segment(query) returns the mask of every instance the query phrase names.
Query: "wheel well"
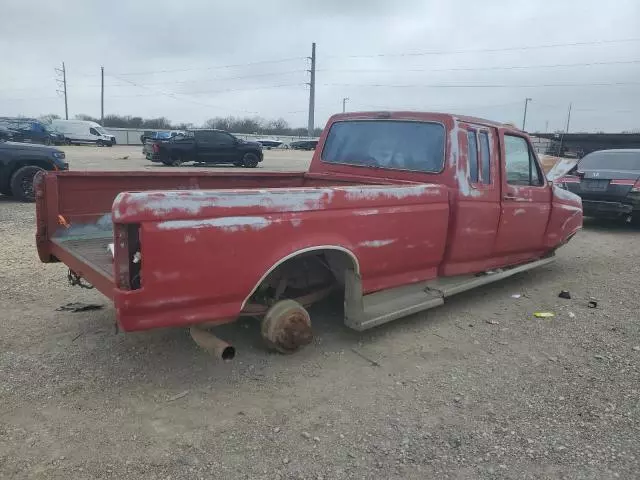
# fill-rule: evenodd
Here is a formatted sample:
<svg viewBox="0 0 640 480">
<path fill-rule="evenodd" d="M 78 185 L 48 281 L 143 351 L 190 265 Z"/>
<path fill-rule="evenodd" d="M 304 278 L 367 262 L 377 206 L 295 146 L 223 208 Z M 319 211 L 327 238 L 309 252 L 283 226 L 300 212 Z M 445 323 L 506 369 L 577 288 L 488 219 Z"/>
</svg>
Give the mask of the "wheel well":
<svg viewBox="0 0 640 480">
<path fill-rule="evenodd" d="M 264 274 L 242 304 L 242 309 L 251 300 L 257 300 L 259 296 L 272 294 L 274 290 L 282 290 L 278 294 L 286 294 L 288 288 L 297 291 L 305 291 L 310 292 L 316 289 L 323 289 L 329 286 L 344 288 L 345 274 L 346 270 L 352 270 L 359 274 L 359 265 L 357 259 L 353 253 L 341 247 L 318 247 L 295 252 L 277 262 Z"/>
<path fill-rule="evenodd" d="M 8 188 L 10 185 L 12 177 L 16 171 L 23 167 L 28 166 L 37 166 L 44 169 L 49 171 L 53 170 L 53 166 L 49 163 L 45 161 L 41 160 L 21 160 L 11 163 L 8 169 L 6 177 L 2 181 L 0 185 L 1 188 Z"/>
</svg>

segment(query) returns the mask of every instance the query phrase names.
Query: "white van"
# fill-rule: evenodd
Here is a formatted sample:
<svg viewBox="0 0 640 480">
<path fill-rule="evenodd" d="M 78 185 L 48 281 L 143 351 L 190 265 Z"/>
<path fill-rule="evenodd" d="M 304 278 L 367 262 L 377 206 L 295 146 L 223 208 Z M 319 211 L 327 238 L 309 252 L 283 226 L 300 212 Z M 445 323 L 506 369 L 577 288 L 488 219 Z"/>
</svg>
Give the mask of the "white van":
<svg viewBox="0 0 640 480">
<path fill-rule="evenodd" d="M 111 135 L 101 126 L 95 122 L 79 120 L 59 120 L 57 119 L 52 121 L 51 128 L 58 133 L 64 135 L 67 144 L 80 143 L 95 143 L 99 146 L 113 146 L 116 142 L 115 137 Z"/>
</svg>

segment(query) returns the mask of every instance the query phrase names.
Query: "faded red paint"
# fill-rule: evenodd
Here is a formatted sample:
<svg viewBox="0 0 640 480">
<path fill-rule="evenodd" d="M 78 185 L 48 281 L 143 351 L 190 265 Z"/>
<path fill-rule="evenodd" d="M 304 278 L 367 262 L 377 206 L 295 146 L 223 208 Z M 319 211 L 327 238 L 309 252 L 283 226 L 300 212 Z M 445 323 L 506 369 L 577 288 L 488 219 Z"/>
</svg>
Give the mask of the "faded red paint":
<svg viewBox="0 0 640 480">
<path fill-rule="evenodd" d="M 506 184 L 503 134 L 526 136 L 522 131 L 471 117 L 409 112 L 390 112 L 384 118 L 440 122 L 447 128 L 446 165 L 441 173 L 425 173 L 324 163 L 320 156 L 328 130 L 324 130 L 308 172 L 287 173 L 129 172 L 50 172 L 36 180 L 37 244 L 42 262 L 61 260 L 115 302 L 119 324 L 125 331 L 159 327 L 228 322 L 236 318 L 261 279 L 280 261 L 306 249 L 331 248 L 347 254 L 361 274 L 364 294 L 443 276 L 471 273 L 536 260 L 564 243 L 582 226 L 581 199 L 546 182 L 541 187 L 516 187 Z M 104 240 L 116 244 L 114 265 L 103 268 L 69 248 L 62 242 L 58 215 L 62 215 L 71 226 L 69 233 L 79 226 L 92 224 L 106 213 L 112 214 L 115 235 Z M 487 131 L 491 146 L 491 184 L 474 184 L 469 181 L 467 129 Z M 141 289 L 127 289 L 130 261 L 129 225 L 137 225 L 142 257 Z M 328 125 L 338 120 L 378 117 L 377 113 L 352 113 L 333 116 Z"/>
</svg>

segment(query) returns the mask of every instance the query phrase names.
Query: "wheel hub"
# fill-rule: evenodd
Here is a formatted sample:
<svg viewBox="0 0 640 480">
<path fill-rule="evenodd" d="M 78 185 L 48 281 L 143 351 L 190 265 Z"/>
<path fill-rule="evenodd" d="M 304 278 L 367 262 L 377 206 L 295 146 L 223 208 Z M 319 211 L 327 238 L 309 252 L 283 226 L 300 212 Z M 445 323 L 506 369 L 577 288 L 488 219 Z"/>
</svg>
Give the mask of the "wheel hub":
<svg viewBox="0 0 640 480">
<path fill-rule="evenodd" d="M 304 308 L 295 302 L 291 301 L 284 301 L 278 303 L 271 308 L 265 317 L 262 324 L 262 335 L 268 345 L 273 348 L 282 353 L 292 353 L 302 347 L 311 343 L 313 336 L 309 316 Z"/>
</svg>

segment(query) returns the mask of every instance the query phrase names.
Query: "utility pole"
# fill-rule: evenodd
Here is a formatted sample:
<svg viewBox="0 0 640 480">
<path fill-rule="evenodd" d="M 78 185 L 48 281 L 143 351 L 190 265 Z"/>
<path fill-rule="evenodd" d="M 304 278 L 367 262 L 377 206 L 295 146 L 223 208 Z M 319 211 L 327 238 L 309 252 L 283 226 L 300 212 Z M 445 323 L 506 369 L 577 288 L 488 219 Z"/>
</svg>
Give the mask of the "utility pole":
<svg viewBox="0 0 640 480">
<path fill-rule="evenodd" d="M 344 97 L 342 100 L 342 112 L 345 113 L 346 111 L 346 103 L 349 99 L 348 97 Z"/>
<path fill-rule="evenodd" d="M 569 133 L 570 120 L 571 118 L 572 103 L 569 104 L 567 119 L 565 133 Z"/>
<path fill-rule="evenodd" d="M 308 125 L 308 135 L 309 137 L 313 136 L 314 126 L 314 119 L 315 97 L 315 85 L 316 81 L 315 77 L 316 69 L 316 44 L 314 41 L 312 44 L 312 53 L 310 58 L 311 62 L 310 75 L 310 80 L 309 84 L 310 88 L 309 97 Z"/>
<path fill-rule="evenodd" d="M 64 62 L 62 62 L 62 69 L 55 69 L 56 73 L 61 74 L 62 76 L 62 80 L 56 79 L 58 85 L 62 84 L 63 91 L 57 90 L 58 93 L 63 93 L 64 97 L 65 107 L 65 119 L 68 120 L 68 112 L 67 91 L 66 74 L 66 70 Z"/>
<path fill-rule="evenodd" d="M 101 126 L 105 127 L 104 126 L 104 67 L 101 67 Z"/>
<path fill-rule="evenodd" d="M 531 98 L 526 98 L 525 101 L 524 112 L 522 128 L 523 132 L 525 130 L 527 113 L 528 102 L 532 100 Z"/>
<path fill-rule="evenodd" d="M 545 122 L 545 133 L 548 133 L 549 122 L 547 119 Z"/>
</svg>

